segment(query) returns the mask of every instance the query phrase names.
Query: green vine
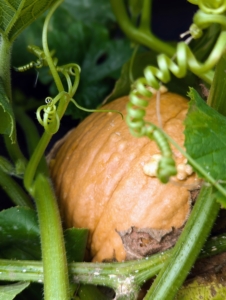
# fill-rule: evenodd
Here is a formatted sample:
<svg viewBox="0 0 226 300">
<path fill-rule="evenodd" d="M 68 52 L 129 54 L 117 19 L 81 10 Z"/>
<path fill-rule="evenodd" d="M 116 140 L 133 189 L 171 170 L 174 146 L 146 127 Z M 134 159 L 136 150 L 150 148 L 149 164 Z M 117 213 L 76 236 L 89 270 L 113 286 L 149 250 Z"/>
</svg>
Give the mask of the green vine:
<svg viewBox="0 0 226 300">
<path fill-rule="evenodd" d="M 134 277 L 134 282 L 141 287 L 145 281 L 154 277 L 163 269 L 165 262 L 173 255 L 174 249 L 170 249 L 162 253 L 155 254 L 149 257 L 147 257 L 141 260 L 121 262 L 121 263 L 116 262 L 104 264 L 105 263 L 69 263 L 68 269 L 70 277 L 74 282 L 86 285 L 91 283 L 94 285 L 105 285 L 114 289 L 120 293 L 120 284 L 119 279 L 121 279 L 121 285 L 130 276 Z M 14 281 L 20 281 L 43 282 L 43 263 L 39 261 L 16 261 L 12 264 L 10 260 L 0 259 L 0 276 L 1 280 Z M 226 242 L 225 235 L 223 234 L 210 239 L 206 242 L 199 256 L 201 258 L 210 257 L 226 251 Z M 131 282 L 131 291 L 133 291 L 133 282 Z"/>
</svg>

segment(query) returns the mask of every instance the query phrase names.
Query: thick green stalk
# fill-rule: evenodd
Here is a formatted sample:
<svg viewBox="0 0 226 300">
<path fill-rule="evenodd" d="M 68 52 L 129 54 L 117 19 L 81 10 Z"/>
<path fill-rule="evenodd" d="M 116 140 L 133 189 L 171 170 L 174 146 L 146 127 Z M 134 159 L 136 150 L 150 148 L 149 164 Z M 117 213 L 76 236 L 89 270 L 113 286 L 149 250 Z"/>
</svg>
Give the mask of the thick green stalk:
<svg viewBox="0 0 226 300">
<path fill-rule="evenodd" d="M 5 191 L 11 199 L 14 204 L 17 205 L 23 206 L 27 206 L 31 208 L 34 208 L 31 200 L 29 197 L 21 187 L 10 175 L 6 173 L 0 168 L 0 185 Z"/>
<path fill-rule="evenodd" d="M 225 52 L 217 64 L 216 68 L 215 69 L 215 75 L 214 73 L 213 83 L 210 90 L 207 101 L 207 104 L 214 108 L 219 112 L 225 116 L 226 116 L 226 103 L 225 99 L 226 91 L 226 76 L 225 72 L 226 68 L 226 52 Z"/>
<path fill-rule="evenodd" d="M 61 221 L 55 196 L 51 186 L 50 180 L 42 174 L 38 174 L 34 184 L 34 196 L 36 201 L 41 237 L 42 257 L 44 273 L 44 290 L 45 300 L 69 300 L 70 298 L 69 284 L 66 254 L 63 237 L 63 233 L 61 225 Z"/>
<path fill-rule="evenodd" d="M 40 137 L 37 128 L 34 123 L 28 115 L 20 108 L 16 108 L 15 111 L 16 118 L 18 123 L 22 129 L 24 133 L 27 144 L 29 155 L 32 155 L 36 149 L 38 144 L 40 140 Z M 48 169 L 45 158 L 42 154 L 41 159 L 39 156 L 40 162 L 40 164 L 38 160 L 36 162 L 37 164 L 34 169 L 36 169 L 38 164 L 40 169 L 43 173 L 48 174 Z M 30 167 L 28 169 L 28 174 L 31 174 L 31 169 L 29 172 Z M 42 151 L 44 152 L 46 148 L 46 145 Z M 34 156 L 32 160 L 34 160 Z M 28 164 L 30 165 L 30 161 Z"/>
<path fill-rule="evenodd" d="M 212 188 L 213 187 L 204 185 L 201 189 L 200 193 L 187 223 L 173 250 L 172 256 L 168 260 L 152 285 L 144 299 L 147 300 L 167 300 L 174 299 L 178 289 L 183 283 L 187 275 L 199 254 L 206 240 L 219 212 L 220 206 L 213 197 Z"/>
<path fill-rule="evenodd" d="M 155 276 L 162 268 L 166 260 L 172 255 L 173 249 L 172 249 L 156 254 L 141 260 L 123 262 L 121 263 L 109 263 L 105 264 L 101 263 L 69 263 L 69 273 L 72 280 L 82 284 L 105 285 L 113 288 L 117 288 L 118 282 L 118 277 L 126 279 L 129 275 L 135 276 L 136 285 L 142 286 L 143 282 Z M 18 261 L 14 260 L 0 259 L 0 280 L 13 281 L 22 281 L 43 282 L 43 263 L 40 261 Z M 198 258 L 209 257 L 226 251 L 226 237 L 224 233 L 207 241 L 202 250 Z"/>
<path fill-rule="evenodd" d="M 36 171 L 41 159 L 42 159 L 44 153 L 52 136 L 53 135 L 46 132 L 44 132 L 31 158 L 28 163 L 24 176 L 24 185 L 27 190 L 32 194 L 33 194 L 33 183 L 32 185 L 35 175 Z"/>
<path fill-rule="evenodd" d="M 17 138 L 16 139 L 15 143 L 13 143 L 8 135 L 4 135 L 4 140 L 6 148 L 11 159 L 14 162 L 18 175 L 20 175 L 24 173 L 26 168 L 27 160 L 21 151 L 20 147 L 18 143 Z"/>
<path fill-rule="evenodd" d="M 151 29 L 151 22 L 152 4 L 152 0 L 144 0 L 143 3 L 142 11 L 141 16 L 140 24 L 139 29 L 144 32 L 146 31 L 148 35 L 149 34 L 151 33 L 150 27 Z"/>
<path fill-rule="evenodd" d="M 0 36 L 0 78 L 3 83 L 4 89 L 7 97 L 10 103 L 10 105 L 12 105 L 12 101 L 11 80 L 11 76 L 10 72 L 11 66 L 11 50 L 12 44 L 4 35 Z M 11 139 L 8 135 L 4 135 L 5 144 L 9 154 L 14 163 L 21 167 L 20 168 L 23 172 L 26 164 L 26 160 L 19 147 L 17 140 L 13 143 L 12 143 Z"/>
<path fill-rule="evenodd" d="M 13 260 L 15 261 L 4 259 L 0 259 L 0 280 L 9 281 L 24 281 L 39 282 L 43 282 L 43 263 L 40 261 L 33 261 L 17 260 Z"/>
<path fill-rule="evenodd" d="M 3 82 L 6 93 L 7 96 L 10 102 L 12 102 L 11 80 L 10 70 L 11 64 L 11 51 L 12 43 L 4 36 L 0 36 L 0 58 L 1 56 L 0 63 L 0 77 Z"/>
</svg>

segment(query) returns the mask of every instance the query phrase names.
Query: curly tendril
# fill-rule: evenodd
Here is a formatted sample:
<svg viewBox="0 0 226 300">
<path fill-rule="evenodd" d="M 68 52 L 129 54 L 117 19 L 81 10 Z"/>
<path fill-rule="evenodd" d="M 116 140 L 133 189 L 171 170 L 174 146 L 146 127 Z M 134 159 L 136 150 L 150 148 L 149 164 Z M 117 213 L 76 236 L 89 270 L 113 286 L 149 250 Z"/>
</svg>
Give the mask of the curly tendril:
<svg viewBox="0 0 226 300">
<path fill-rule="evenodd" d="M 17 68 L 15 67 L 14 69 L 19 72 L 24 72 L 32 68 L 40 68 L 44 66 L 48 66 L 45 54 L 43 50 L 37 46 L 33 45 L 28 45 L 27 49 L 28 49 L 29 52 L 35 55 L 38 59 L 35 61 L 33 61 L 23 66 L 17 67 Z M 56 66 L 58 62 L 58 60 L 57 58 L 53 58 L 54 65 Z M 52 50 L 50 53 L 51 57 L 55 54 L 55 50 Z"/>
<path fill-rule="evenodd" d="M 67 82 L 68 88 L 68 92 L 72 98 L 74 94 L 77 89 L 80 77 L 80 74 L 81 70 L 80 66 L 74 63 L 70 63 L 62 66 L 57 66 L 57 71 L 62 73 L 65 77 Z M 70 76 L 73 76 L 74 78 L 74 82 L 73 85 Z"/>
<path fill-rule="evenodd" d="M 75 106 L 81 110 L 88 112 L 104 112 L 106 113 L 111 112 L 118 113 L 123 117 L 122 113 L 118 111 L 114 110 L 94 109 L 88 109 L 81 106 L 72 98 L 70 98 L 70 94 L 63 91 L 63 92 L 59 93 L 55 98 L 48 97 L 44 100 L 46 104 L 41 106 L 37 109 L 36 114 L 38 121 L 44 128 L 46 132 L 50 133 L 48 134 L 53 134 L 57 132 L 59 128 L 60 124 L 60 120 L 59 116 L 57 112 L 57 107 L 56 105 L 58 101 L 62 101 L 62 99 L 66 100 L 67 101 L 71 101 Z"/>
<path fill-rule="evenodd" d="M 49 134 L 53 134 L 57 132 L 59 128 L 60 124 L 60 119 L 58 115 L 57 110 L 56 103 L 64 97 L 69 95 L 65 92 L 60 92 L 53 100 L 50 96 L 45 99 L 46 104 L 39 107 L 36 112 L 36 115 L 39 123 L 44 127 L 45 131 L 49 133 Z M 42 110 L 43 112 L 43 117 L 42 114 Z"/>
<path fill-rule="evenodd" d="M 193 4 L 198 5 L 201 10 L 206 13 L 211 14 L 222 14 L 226 9 L 226 1 L 224 0 L 189 0 L 187 1 Z"/>
<path fill-rule="evenodd" d="M 160 128 L 153 124 L 144 120 L 145 110 L 149 103 L 149 101 L 145 99 L 140 98 L 140 93 L 141 91 L 143 96 L 149 97 L 153 94 L 141 84 L 138 84 L 139 93 L 137 89 L 130 93 L 130 100 L 127 106 L 127 114 L 126 121 L 129 127 L 131 134 L 137 137 L 147 136 L 149 138 L 155 141 L 161 151 L 162 156 L 159 162 L 157 171 L 157 175 L 161 182 L 166 183 L 169 181 L 169 178 L 177 173 L 175 162 L 173 156 L 172 151 L 167 140 L 162 132 Z"/>
<path fill-rule="evenodd" d="M 39 123 L 43 126 L 46 132 L 52 135 L 58 131 L 60 124 L 60 117 L 57 112 L 57 108 L 56 104 L 63 99 L 67 98 L 67 101 L 71 101 L 75 106 L 81 110 L 88 112 L 114 112 L 119 113 L 123 117 L 121 113 L 117 111 L 113 110 L 91 109 L 87 109 L 79 105 L 73 98 L 78 86 L 80 78 L 80 74 L 81 70 L 78 64 L 71 63 L 57 67 L 58 59 L 52 57 L 56 53 L 53 49 L 50 54 L 53 60 L 53 63 L 56 68 L 56 72 L 61 72 L 64 76 L 66 80 L 67 84 L 67 92 L 63 91 L 58 94 L 55 98 L 47 97 L 45 100 L 46 104 L 41 106 L 37 110 L 36 115 Z M 21 72 L 26 71 L 31 68 L 40 68 L 48 65 L 44 51 L 38 47 L 34 45 L 29 45 L 27 50 L 39 58 L 35 62 L 33 61 L 26 65 L 15 69 Z M 74 77 L 73 81 L 71 77 Z"/>
<path fill-rule="evenodd" d="M 176 168 L 171 149 L 167 139 L 162 130 L 155 125 L 145 120 L 146 110 L 149 103 L 147 99 L 152 96 L 149 87 L 151 87 L 157 90 L 160 88 L 161 82 L 166 83 L 170 81 L 172 72 L 176 77 L 181 78 L 185 76 L 188 69 L 198 75 L 209 72 L 209 77 L 206 77 L 206 80 L 211 83 L 213 75 L 212 69 L 219 60 L 225 50 L 226 42 L 226 17 L 219 14 L 225 11 L 226 0 L 224 1 L 189 1 L 198 5 L 203 11 L 199 10 L 195 15 L 191 26 L 188 32 L 184 33 L 183 36 L 190 34 L 193 39 L 201 38 L 203 30 L 210 26 L 213 23 L 217 23 L 222 25 L 222 30 L 214 47 L 207 60 L 203 63 L 199 62 L 194 55 L 186 42 L 179 42 L 177 48 L 175 56 L 171 58 L 164 54 L 157 55 L 158 68 L 153 66 L 147 66 L 144 70 L 144 77 L 137 79 L 133 84 L 132 92 L 130 93 L 129 102 L 127 106 L 127 116 L 126 120 L 132 135 L 139 137 L 146 136 L 155 141 L 161 151 L 162 157 L 159 162 L 157 173 L 158 178 L 164 183 L 168 182 L 170 176 L 176 175 Z"/>
</svg>

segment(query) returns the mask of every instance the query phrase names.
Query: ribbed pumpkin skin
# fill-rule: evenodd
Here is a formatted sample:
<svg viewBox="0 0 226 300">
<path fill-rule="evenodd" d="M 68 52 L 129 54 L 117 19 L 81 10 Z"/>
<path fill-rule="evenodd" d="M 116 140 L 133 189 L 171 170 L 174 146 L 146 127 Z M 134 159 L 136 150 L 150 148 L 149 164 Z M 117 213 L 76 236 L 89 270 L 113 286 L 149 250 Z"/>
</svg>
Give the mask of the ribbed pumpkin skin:
<svg viewBox="0 0 226 300">
<path fill-rule="evenodd" d="M 81 227 L 90 229 L 89 245 L 93 261 L 99 261 L 115 259 L 122 261 L 127 257 L 120 237 L 117 231 L 127 230 L 132 226 L 139 228 L 169 229 L 173 227 L 180 228 L 184 223 L 190 211 L 190 194 L 186 185 L 196 182 L 195 176 L 191 176 L 178 184 L 161 184 L 158 179 L 145 175 L 142 167 L 149 161 L 153 154 L 160 153 L 155 143 L 147 138 L 136 138 L 131 135 L 125 122 L 118 113 L 93 113 L 82 122 L 79 126 L 68 133 L 60 143 L 60 147 L 51 159 L 50 164 L 51 175 L 58 199 L 63 220 L 66 227 Z M 161 96 L 161 113 L 163 128 L 182 147 L 184 140 L 183 132 L 184 128 L 183 123 L 188 107 L 187 100 L 176 94 L 166 93 Z M 129 97 L 123 97 L 106 105 L 104 109 L 116 109 L 126 115 L 125 107 Z M 153 96 L 147 111 L 146 119 L 157 124 L 156 107 L 156 100 Z M 185 158 L 173 147 L 176 163 L 181 163 Z"/>
</svg>

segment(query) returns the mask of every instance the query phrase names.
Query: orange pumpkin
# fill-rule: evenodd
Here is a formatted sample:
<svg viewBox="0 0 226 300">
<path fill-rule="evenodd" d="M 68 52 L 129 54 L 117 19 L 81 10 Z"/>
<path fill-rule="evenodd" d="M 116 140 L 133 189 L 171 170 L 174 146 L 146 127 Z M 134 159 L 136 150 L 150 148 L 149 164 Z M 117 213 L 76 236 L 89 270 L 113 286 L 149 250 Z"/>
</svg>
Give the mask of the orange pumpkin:
<svg viewBox="0 0 226 300">
<path fill-rule="evenodd" d="M 153 240 L 161 245 L 164 238 L 166 243 L 165 249 L 174 243 L 190 212 L 191 199 L 189 189 L 199 184 L 195 175 L 188 172 L 183 178 L 175 177 L 173 181 L 163 185 L 153 174 L 149 174 L 148 169 L 153 160 L 160 151 L 154 142 L 145 137 L 137 138 L 131 136 L 127 125 L 118 113 L 94 113 L 89 116 L 76 128 L 70 131 L 54 148 L 50 156 L 50 167 L 53 183 L 59 200 L 59 204 L 63 220 L 66 227 L 88 228 L 90 231 L 88 247 L 93 261 L 114 260 L 120 261 L 130 258 L 137 258 L 155 252 L 156 244 L 152 247 Z M 163 128 L 179 145 L 183 146 L 184 140 L 183 129 L 184 131 L 183 121 L 187 112 L 188 104 L 186 99 L 178 95 L 170 93 L 161 94 L 160 108 Z M 125 117 L 128 97 L 123 97 L 104 106 L 104 109 L 113 109 L 121 111 Z M 146 119 L 157 124 L 156 107 L 156 99 L 153 95 L 147 110 Z M 183 157 L 179 151 L 173 148 L 173 153 L 178 169 L 186 165 Z"/>
</svg>

